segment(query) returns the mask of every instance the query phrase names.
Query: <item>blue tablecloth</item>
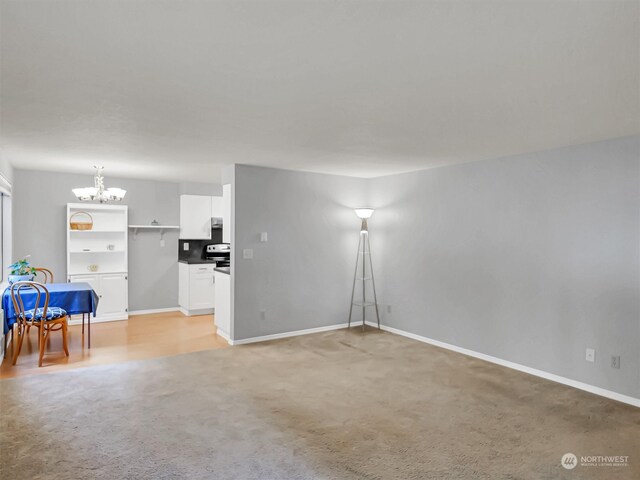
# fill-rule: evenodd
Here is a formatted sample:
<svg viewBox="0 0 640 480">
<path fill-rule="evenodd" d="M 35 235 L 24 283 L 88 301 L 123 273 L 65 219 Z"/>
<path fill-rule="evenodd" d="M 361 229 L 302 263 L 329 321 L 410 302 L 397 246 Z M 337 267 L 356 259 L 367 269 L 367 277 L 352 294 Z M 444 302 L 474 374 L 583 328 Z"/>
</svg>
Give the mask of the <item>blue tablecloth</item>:
<svg viewBox="0 0 640 480">
<path fill-rule="evenodd" d="M 83 282 L 75 283 L 57 283 L 45 284 L 50 294 L 49 306 L 53 306 L 63 308 L 68 314 L 72 315 L 88 313 L 92 313 L 95 317 L 99 299 L 97 294 L 91 287 L 89 283 Z M 4 313 L 4 333 L 6 334 L 10 328 L 16 321 L 16 314 L 11 297 L 10 286 L 3 292 L 2 302 L 2 306 Z M 35 290 L 22 288 L 20 294 L 26 309 L 33 309 L 37 294 Z M 44 299 L 41 295 L 39 308 L 44 306 Z"/>
</svg>

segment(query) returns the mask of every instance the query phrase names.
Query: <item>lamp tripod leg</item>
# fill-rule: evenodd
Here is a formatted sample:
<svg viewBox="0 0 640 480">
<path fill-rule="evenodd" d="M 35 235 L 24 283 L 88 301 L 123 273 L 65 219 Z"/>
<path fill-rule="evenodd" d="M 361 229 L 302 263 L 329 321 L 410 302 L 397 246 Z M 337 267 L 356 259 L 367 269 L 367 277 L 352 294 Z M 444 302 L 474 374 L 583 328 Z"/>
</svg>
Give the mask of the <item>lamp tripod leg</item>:
<svg viewBox="0 0 640 480">
<path fill-rule="evenodd" d="M 354 295 L 358 268 L 358 263 L 360 256 L 360 250 L 362 242 L 362 236 L 360 235 L 358 246 L 358 251 L 356 258 L 356 263 L 353 283 L 352 290 L 350 305 L 350 310 L 348 320 L 348 328 L 350 328 L 350 326 L 352 315 Z"/>
<path fill-rule="evenodd" d="M 369 252 L 369 256 L 370 272 L 372 284 L 376 314 L 377 322 L 377 327 L 380 331 L 380 326 L 379 309 L 377 299 L 373 269 L 372 260 L 370 250 L 369 236 L 367 234 L 367 247 Z"/>
<path fill-rule="evenodd" d="M 362 237 L 367 234 L 367 238 L 362 241 L 363 245 L 362 246 L 362 332 L 365 328 L 366 318 L 366 259 L 366 245 L 368 242 L 368 234 L 362 232 L 360 236 L 362 240 Z"/>
</svg>

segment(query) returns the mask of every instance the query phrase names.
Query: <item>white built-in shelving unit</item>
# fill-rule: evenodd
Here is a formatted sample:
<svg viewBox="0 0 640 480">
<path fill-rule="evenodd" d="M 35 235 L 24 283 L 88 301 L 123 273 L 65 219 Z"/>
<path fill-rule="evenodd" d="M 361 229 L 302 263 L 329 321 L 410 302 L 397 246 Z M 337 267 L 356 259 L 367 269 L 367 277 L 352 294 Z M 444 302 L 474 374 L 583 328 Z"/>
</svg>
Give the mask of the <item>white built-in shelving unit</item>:
<svg viewBox="0 0 640 480">
<path fill-rule="evenodd" d="M 128 319 L 128 206 L 70 203 L 67 207 L 67 282 L 88 282 L 100 297 L 97 314 L 95 321 L 106 321 Z M 71 230 L 70 219 L 76 212 L 85 212 L 91 216 L 93 223 L 91 230 Z M 76 215 L 72 221 L 88 221 L 87 215 Z"/>
</svg>

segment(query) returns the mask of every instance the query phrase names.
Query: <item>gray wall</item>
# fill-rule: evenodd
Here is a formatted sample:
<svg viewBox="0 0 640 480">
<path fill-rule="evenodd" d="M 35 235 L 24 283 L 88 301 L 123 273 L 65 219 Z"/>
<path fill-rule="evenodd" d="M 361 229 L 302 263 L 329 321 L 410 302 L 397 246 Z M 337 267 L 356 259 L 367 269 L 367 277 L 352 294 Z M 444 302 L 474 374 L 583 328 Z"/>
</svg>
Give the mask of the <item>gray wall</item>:
<svg viewBox="0 0 640 480">
<path fill-rule="evenodd" d="M 4 175 L 4 177 L 10 182 L 14 181 L 13 180 L 13 168 L 11 164 L 4 158 L 0 158 L 0 174 Z"/>
<path fill-rule="evenodd" d="M 237 165 L 235 169 L 235 230 L 233 235 L 235 296 L 233 339 L 240 339 L 331 325 L 346 322 L 349 307 L 353 267 L 358 240 L 359 222 L 352 209 L 358 206 L 364 197 L 366 180 L 361 179 Z M 242 260 L 242 249 L 254 249 L 254 260 Z M 260 243 L 260 232 L 268 232 L 268 243 Z"/>
<path fill-rule="evenodd" d="M 620 139 L 375 179 L 369 183 L 369 200 L 377 209 L 370 222 L 372 249 L 375 255 L 381 302 L 391 305 L 391 314 L 385 312 L 383 322 L 389 326 L 625 394 L 640 398 L 640 136 Z M 585 362 L 585 348 L 596 348 L 596 364 Z M 622 355 L 620 371 L 610 368 L 610 355 Z"/>
<path fill-rule="evenodd" d="M 14 170 L 13 200 L 15 221 L 13 257 L 18 258 L 31 253 L 32 264 L 52 268 L 57 280 L 66 281 L 66 203 L 77 202 L 71 191 L 73 187 L 92 185 L 92 176 L 21 170 Z M 139 233 L 136 241 L 129 235 L 129 311 L 176 307 L 178 303 L 177 245 L 178 231 L 165 233 L 165 247 L 161 247 L 158 232 Z M 123 203 L 129 206 L 129 224 L 149 224 L 154 218 L 163 224 L 179 225 L 179 193 L 201 193 L 208 190 L 200 184 L 196 184 L 196 191 L 190 191 L 190 185 L 176 183 L 106 177 L 106 185 L 126 188 L 127 194 Z M 220 190 L 220 186 L 212 186 L 212 191 Z"/>
<path fill-rule="evenodd" d="M 201 195 L 218 196 L 222 196 L 222 185 L 220 184 L 203 183 L 187 182 L 181 182 L 179 185 L 179 194 Z"/>
</svg>

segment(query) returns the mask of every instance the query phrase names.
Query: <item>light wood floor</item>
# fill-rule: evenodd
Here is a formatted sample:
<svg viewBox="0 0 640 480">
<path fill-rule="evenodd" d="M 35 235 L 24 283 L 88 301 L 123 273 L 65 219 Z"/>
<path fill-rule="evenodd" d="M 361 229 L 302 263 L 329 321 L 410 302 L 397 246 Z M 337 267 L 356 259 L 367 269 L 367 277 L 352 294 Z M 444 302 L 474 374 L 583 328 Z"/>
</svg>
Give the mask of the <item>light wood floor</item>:
<svg viewBox="0 0 640 480">
<path fill-rule="evenodd" d="M 91 325 L 91 349 L 87 349 L 86 328 L 83 347 L 82 329 L 80 325 L 69 326 L 68 338 L 70 357 L 65 356 L 62 347 L 61 335 L 58 331 L 51 334 L 44 357 L 43 367 L 38 368 L 38 355 L 36 329 L 31 329 L 29 338 L 25 340 L 16 366 L 11 365 L 13 351 L 10 340 L 6 355 L 0 367 L 0 379 L 28 375 L 41 374 L 63 370 L 179 354 L 228 347 L 226 341 L 217 335 L 212 315 L 187 317 L 178 312 L 135 316 L 126 321 L 96 323 Z"/>
</svg>

